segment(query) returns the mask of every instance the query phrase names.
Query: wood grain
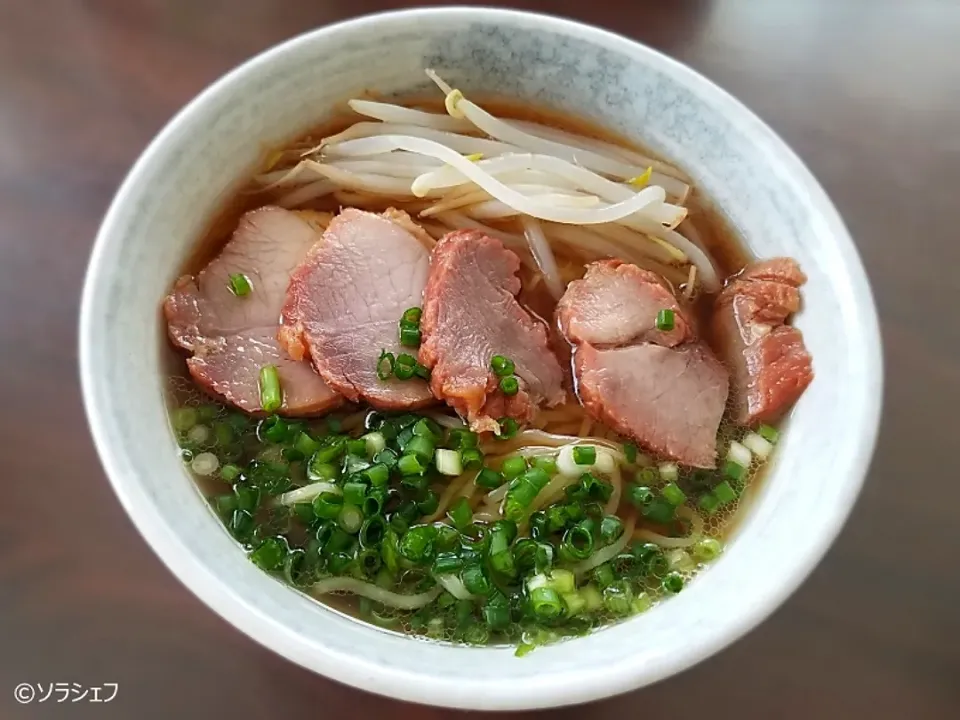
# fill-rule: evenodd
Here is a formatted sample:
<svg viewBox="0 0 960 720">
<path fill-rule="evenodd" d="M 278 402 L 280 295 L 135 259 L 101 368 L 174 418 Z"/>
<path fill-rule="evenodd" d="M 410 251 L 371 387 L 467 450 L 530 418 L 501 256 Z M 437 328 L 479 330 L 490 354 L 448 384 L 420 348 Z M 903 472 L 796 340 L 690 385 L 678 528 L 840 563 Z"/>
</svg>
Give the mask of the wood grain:
<svg viewBox="0 0 960 720">
<path fill-rule="evenodd" d="M 806 584 L 765 624 L 723 653 L 678 677 L 637 693 L 552 713 L 552 717 L 948 718 L 960 709 L 960 575 L 956 558 L 960 479 L 955 460 L 960 399 L 960 321 L 956 319 L 960 241 L 957 190 L 960 185 L 960 4 L 947 0 L 779 0 L 582 2 L 541 0 L 511 4 L 573 17 L 623 32 L 691 65 L 750 105 L 799 152 L 833 197 L 856 239 L 876 291 L 887 359 L 884 418 L 876 459 L 863 495 L 840 540 Z M 139 152 L 176 110 L 221 73 L 278 41 L 326 22 L 406 3 L 319 0 L 0 0 L 0 443 L 5 494 L 0 513 L 0 719 L 59 716 L 54 704 L 18 706 L 11 696 L 17 682 L 120 683 L 118 698 L 108 705 L 74 704 L 62 714 L 80 718 L 263 717 L 449 717 L 456 714 L 403 704 L 336 685 L 283 661 L 227 626 L 180 585 L 143 544 L 111 493 L 89 439 L 79 397 L 75 352 L 78 301 L 84 267 L 100 217 L 123 175 Z"/>
</svg>

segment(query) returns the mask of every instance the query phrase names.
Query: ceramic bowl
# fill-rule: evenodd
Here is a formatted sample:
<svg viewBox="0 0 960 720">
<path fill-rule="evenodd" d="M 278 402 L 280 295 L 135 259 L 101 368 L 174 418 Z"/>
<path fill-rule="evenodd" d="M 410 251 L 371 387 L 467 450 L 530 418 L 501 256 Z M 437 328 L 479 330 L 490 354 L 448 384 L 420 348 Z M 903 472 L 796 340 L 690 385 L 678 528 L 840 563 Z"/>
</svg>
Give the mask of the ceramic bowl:
<svg viewBox="0 0 960 720">
<path fill-rule="evenodd" d="M 84 399 L 95 442 L 115 492 L 143 536 L 176 576 L 209 606 L 242 632 L 295 663 L 345 683 L 404 700 L 476 709 L 535 708 L 587 701 L 653 683 L 710 656 L 758 624 L 793 592 L 824 554 L 850 511 L 867 471 L 877 432 L 882 392 L 881 352 L 875 309 L 861 262 L 838 213 L 813 176 L 782 140 L 739 102 L 692 70 L 648 48 L 603 30 L 549 17 L 491 9 L 438 8 L 374 15 L 319 29 L 260 54 L 209 87 L 178 114 L 143 153 L 116 195 L 97 237 L 83 294 L 80 343 Z M 449 82 L 473 93 L 494 93 L 590 118 L 645 145 L 687 169 L 733 224 L 756 256 L 788 255 L 797 259 L 809 277 L 797 323 L 815 360 L 816 379 L 791 414 L 768 476 L 725 554 L 676 597 L 627 622 L 517 658 L 512 649 L 459 647 L 397 635 L 360 623 L 292 591 L 250 564 L 206 505 L 181 464 L 165 411 L 161 301 L 212 216 L 262 155 L 262 148 L 281 144 L 322 120 L 335 104 L 369 88 L 386 94 L 427 90 L 424 67 L 440 68 Z"/>
</svg>

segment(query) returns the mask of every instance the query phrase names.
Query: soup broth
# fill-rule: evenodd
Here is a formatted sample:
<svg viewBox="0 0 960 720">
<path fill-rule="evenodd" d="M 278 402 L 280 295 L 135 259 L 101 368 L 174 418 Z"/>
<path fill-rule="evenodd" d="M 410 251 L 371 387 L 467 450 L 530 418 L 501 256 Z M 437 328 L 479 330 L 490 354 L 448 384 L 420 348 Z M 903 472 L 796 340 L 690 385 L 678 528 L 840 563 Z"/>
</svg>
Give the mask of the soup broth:
<svg viewBox="0 0 960 720">
<path fill-rule="evenodd" d="M 386 629 L 467 644 L 514 643 L 522 653 L 558 638 L 579 635 L 647 610 L 684 587 L 700 569 L 719 554 L 762 475 L 762 452 L 750 455 L 745 467 L 727 461 L 727 448 L 754 433 L 735 424 L 727 411 L 718 432 L 719 466 L 716 470 L 691 469 L 644 453 L 635 444 L 588 416 L 571 388 L 565 405 L 541 411 L 531 426 L 500 436 L 470 434 L 444 404 L 423 412 L 381 413 L 357 404 L 317 418 L 252 417 L 207 395 L 188 375 L 181 352 L 169 350 L 171 419 L 187 466 L 215 513 L 256 563 L 285 582 L 343 612 Z M 537 467 L 556 479 L 558 455 L 582 448 L 581 456 L 608 458 L 616 468 L 606 473 L 584 460 L 585 474 L 518 522 L 506 523 L 501 509 L 513 483 L 483 485 L 480 468 L 514 478 Z M 721 278 L 734 276 L 751 260 L 737 236 L 695 188 L 685 202 L 689 212 L 681 228 L 708 252 Z M 214 221 L 183 270 L 195 274 L 220 252 L 244 212 L 279 201 L 291 192 L 287 185 L 267 189 L 256 179 L 239 191 Z M 465 467 L 453 476 L 431 471 L 414 479 L 374 476 L 373 469 L 402 454 L 413 437 L 425 438 L 428 447 L 456 449 Z M 379 212 L 393 206 L 406 211 L 436 238 L 445 230 L 432 216 L 419 216 L 432 201 L 340 191 L 296 206 L 299 212 L 334 213 L 347 205 Z M 480 104 L 498 117 L 537 123 L 641 152 L 648 152 L 583 120 L 487 97 Z M 280 174 L 296 165 L 304 151 L 357 122 L 360 117 L 346 112 L 286 146 L 267 153 L 261 173 Z M 519 303 L 552 327 L 556 302 L 531 261 L 521 265 Z M 546 230 L 564 284 L 582 276 L 588 263 L 608 256 L 601 251 L 557 240 Z M 690 316 L 705 321 L 714 297 L 688 285 L 687 272 L 650 260 L 683 300 Z M 336 485 L 335 496 L 305 492 L 302 502 L 284 502 L 289 493 L 324 482 Z M 483 221 L 495 231 L 517 234 L 516 217 Z M 572 350 L 555 331 L 551 339 L 556 356 L 569 363 Z M 443 103 L 415 98 L 406 105 L 442 113 Z M 495 562 L 489 544 L 501 543 L 511 557 Z M 776 440 L 776 431 L 765 425 L 759 434 L 769 446 Z M 590 559 L 619 544 L 618 551 L 589 568 Z M 343 517 L 346 505 L 357 507 L 356 516 Z"/>
</svg>

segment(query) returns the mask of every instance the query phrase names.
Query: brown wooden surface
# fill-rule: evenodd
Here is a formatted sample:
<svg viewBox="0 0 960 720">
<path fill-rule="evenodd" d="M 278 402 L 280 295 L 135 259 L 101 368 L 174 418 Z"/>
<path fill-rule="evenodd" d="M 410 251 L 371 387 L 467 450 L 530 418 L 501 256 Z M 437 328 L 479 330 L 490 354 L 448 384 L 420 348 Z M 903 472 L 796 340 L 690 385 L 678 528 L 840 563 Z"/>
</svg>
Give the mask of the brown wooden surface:
<svg viewBox="0 0 960 720">
<path fill-rule="evenodd" d="M 83 270 L 100 217 L 129 164 L 172 114 L 207 83 L 251 55 L 297 33 L 354 14 L 406 5 L 367 0 L 0 0 L 0 469 L 5 490 L 0 508 L 0 718 L 353 717 L 446 717 L 454 713 L 408 705 L 345 688 L 295 667 L 230 628 L 182 587 L 146 547 L 112 496 L 88 436 L 76 377 L 76 321 Z M 960 322 L 957 318 L 960 256 L 960 2 L 923 0 L 545 1 L 514 4 L 574 17 L 628 34 L 691 65 L 741 98 L 773 126 L 806 160 L 846 217 L 872 279 L 883 325 L 887 380 L 883 425 L 873 469 L 851 521 L 824 562 L 796 595 L 764 625 L 718 656 L 653 688 L 593 705 L 555 712 L 556 717 L 946 718 L 960 716 L 960 564 L 957 560 L 960 477 L 955 460 L 960 400 Z M 12 688 L 20 681 L 121 685 L 111 705 L 16 705 Z"/>
</svg>

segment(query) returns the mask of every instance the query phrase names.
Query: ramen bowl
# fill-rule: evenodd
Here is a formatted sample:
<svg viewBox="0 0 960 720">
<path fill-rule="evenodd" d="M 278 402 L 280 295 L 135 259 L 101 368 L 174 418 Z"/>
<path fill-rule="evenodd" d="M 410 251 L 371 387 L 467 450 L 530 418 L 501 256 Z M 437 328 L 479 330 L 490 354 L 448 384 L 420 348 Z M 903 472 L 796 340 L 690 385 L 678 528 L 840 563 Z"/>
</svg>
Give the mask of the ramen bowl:
<svg viewBox="0 0 960 720">
<path fill-rule="evenodd" d="M 736 100 L 690 69 L 644 46 L 614 34 L 560 19 L 502 10 L 454 8 L 414 10 L 366 17 L 316 30 L 275 47 L 234 70 L 195 98 L 155 139 L 125 179 L 100 229 L 86 279 L 81 313 L 80 352 L 84 399 L 95 442 L 116 494 L 145 539 L 176 576 L 213 610 L 254 640 L 306 668 L 348 684 L 404 700 L 469 709 L 539 708 L 588 701 L 648 685 L 711 656 L 758 624 L 795 590 L 824 554 L 853 506 L 869 465 L 878 427 L 882 387 L 880 341 L 872 296 L 857 252 L 835 208 L 802 162 L 770 129 Z M 426 66 L 441 69 L 448 80 L 477 94 L 494 94 L 590 120 L 641 143 L 685 169 L 757 256 L 794 256 L 809 277 L 797 323 L 813 356 L 816 378 L 788 418 L 768 474 L 723 555 L 677 596 L 626 622 L 516 658 L 513 648 L 458 646 L 404 636 L 363 624 L 282 585 L 250 563 L 205 504 L 179 458 L 165 407 L 164 329 L 158 305 L 218 209 L 255 167 L 265 147 L 277 147 L 323 120 L 336 104 L 370 89 L 386 95 L 424 91 Z"/>
</svg>

